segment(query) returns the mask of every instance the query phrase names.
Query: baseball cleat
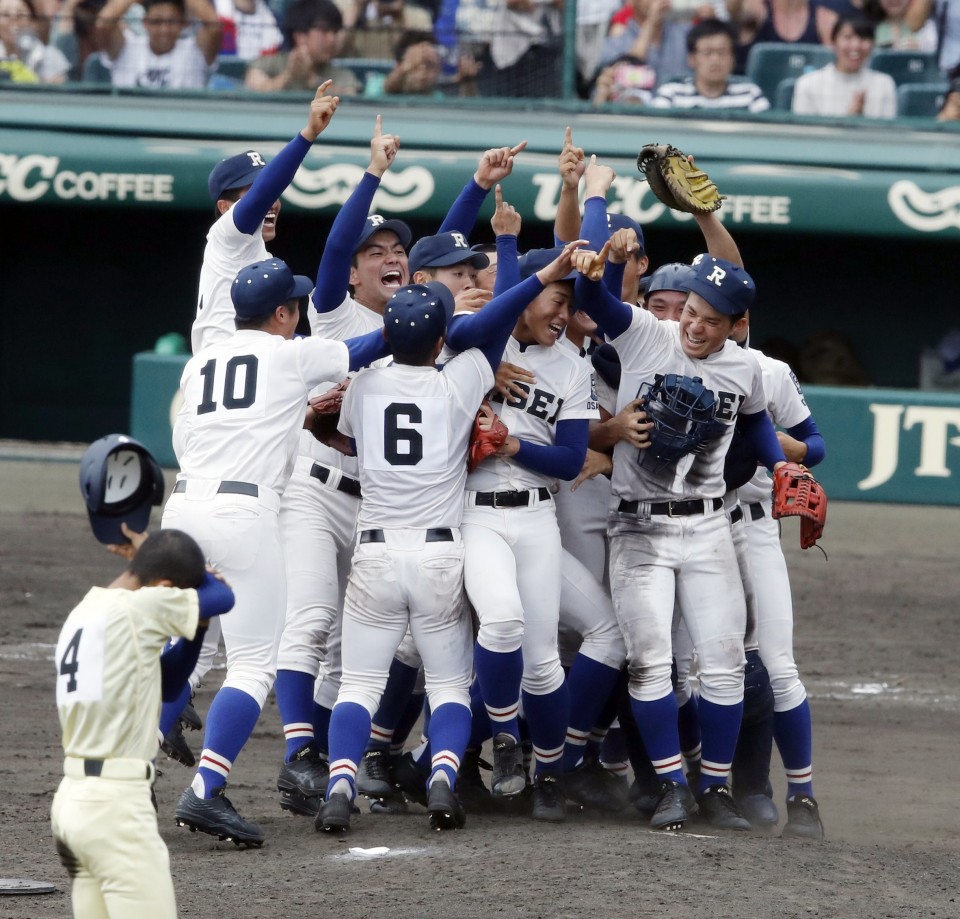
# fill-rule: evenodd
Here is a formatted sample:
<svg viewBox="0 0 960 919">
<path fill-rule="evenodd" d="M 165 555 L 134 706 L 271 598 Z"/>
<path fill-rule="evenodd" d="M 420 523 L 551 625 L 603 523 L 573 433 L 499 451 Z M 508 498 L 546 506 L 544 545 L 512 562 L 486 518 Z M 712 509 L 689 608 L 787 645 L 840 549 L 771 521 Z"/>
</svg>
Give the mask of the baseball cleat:
<svg viewBox="0 0 960 919">
<path fill-rule="evenodd" d="M 334 793 L 322 805 L 315 819 L 315 827 L 318 831 L 331 832 L 345 832 L 349 830 L 353 806 L 348 796 L 342 793 Z"/>
<path fill-rule="evenodd" d="M 781 837 L 803 838 L 821 841 L 824 837 L 824 829 L 820 819 L 818 805 L 815 799 L 806 795 L 795 795 L 787 798 L 787 821 L 781 833 Z"/>
<path fill-rule="evenodd" d="M 661 788 L 659 784 L 653 785 L 646 780 L 642 782 L 635 778 L 629 789 L 628 796 L 629 803 L 634 807 L 641 816 L 648 820 L 652 817 L 656 810 L 661 796 Z"/>
<path fill-rule="evenodd" d="M 188 826 L 191 831 L 200 831 L 217 837 L 221 840 L 231 840 L 238 846 L 258 847 L 262 845 L 265 837 L 261 828 L 241 817 L 225 794 L 225 788 L 221 787 L 215 790 L 211 798 L 203 800 L 197 796 L 192 787 L 188 787 L 181 796 L 175 812 L 177 826 Z"/>
<path fill-rule="evenodd" d="M 653 829 L 662 830 L 678 830 L 682 828 L 688 819 L 697 813 L 697 803 L 689 787 L 685 784 L 674 781 L 667 781 L 662 783 L 658 803 L 650 819 L 650 824 Z"/>
<path fill-rule="evenodd" d="M 191 702 L 188 702 L 178 717 L 183 728 L 192 731 L 198 731 L 202 729 L 202 720 Z"/>
<path fill-rule="evenodd" d="M 374 798 L 388 798 L 396 795 L 396 786 L 392 774 L 389 751 L 384 749 L 373 749 L 366 752 L 360 762 L 356 778 L 356 788 L 358 793 Z"/>
<path fill-rule="evenodd" d="M 399 792 L 388 798 L 375 798 L 370 800 L 369 810 L 371 814 L 394 815 L 400 815 L 409 813 L 407 801 L 403 794 Z"/>
<path fill-rule="evenodd" d="M 426 808 L 428 802 L 427 791 L 427 783 L 430 775 L 430 771 L 417 763 L 410 752 L 405 752 L 402 756 L 393 761 L 392 776 L 397 788 L 410 800 Z"/>
<path fill-rule="evenodd" d="M 430 827 L 435 830 L 458 829 L 465 825 L 465 811 L 455 793 L 445 781 L 438 780 L 431 783 L 428 794 L 427 807 Z"/>
<path fill-rule="evenodd" d="M 744 831 L 748 831 L 752 829 L 750 822 L 743 814 L 729 788 L 724 784 L 716 784 L 710 786 L 700 794 L 698 803 L 701 818 L 715 829 Z"/>
<path fill-rule="evenodd" d="M 561 786 L 567 798 L 589 809 L 615 813 L 622 811 L 626 803 L 626 796 L 617 779 L 611 775 L 599 764 L 593 767 L 585 763 L 572 771 L 560 776 Z"/>
<path fill-rule="evenodd" d="M 532 817 L 536 820 L 557 823 L 565 821 L 566 817 L 566 803 L 559 776 L 553 773 L 543 773 L 535 776 L 532 795 Z"/>
<path fill-rule="evenodd" d="M 313 744 L 308 744 L 295 754 L 293 759 L 281 766 L 277 781 L 277 788 L 281 795 L 280 807 L 288 811 L 306 816 L 315 817 L 319 810 L 327 787 L 329 776 L 329 767 Z"/>
<path fill-rule="evenodd" d="M 468 749 L 463 756 L 457 778 L 457 794 L 467 812 L 472 813 L 482 813 L 490 810 L 492 803 L 492 797 L 489 788 L 485 785 L 480 769 L 492 770 L 492 766 L 480 757 L 479 750 L 473 749 Z"/>
<path fill-rule="evenodd" d="M 180 721 L 177 721 L 164 737 L 160 744 L 161 750 L 170 758 L 192 769 L 196 764 L 196 758 L 186 741 Z"/>
<path fill-rule="evenodd" d="M 496 797 L 512 797 L 520 794 L 525 790 L 527 783 L 526 775 L 523 765 L 523 750 L 517 739 L 508 733 L 498 733 L 493 740 L 493 752 L 494 756 L 493 773 L 491 781 L 491 792 Z"/>
<path fill-rule="evenodd" d="M 779 814 L 776 804 L 765 794 L 758 793 L 743 796 L 736 799 L 741 811 L 754 829 L 764 831 L 775 827 L 779 821 Z"/>
</svg>

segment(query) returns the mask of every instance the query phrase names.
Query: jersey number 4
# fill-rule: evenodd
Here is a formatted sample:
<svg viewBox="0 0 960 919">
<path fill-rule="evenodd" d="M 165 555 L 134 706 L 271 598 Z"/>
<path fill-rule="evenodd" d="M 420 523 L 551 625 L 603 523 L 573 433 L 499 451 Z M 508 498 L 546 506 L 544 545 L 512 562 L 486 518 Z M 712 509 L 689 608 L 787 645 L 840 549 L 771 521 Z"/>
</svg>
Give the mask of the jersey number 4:
<svg viewBox="0 0 960 919">
<path fill-rule="evenodd" d="M 66 692 L 74 692 L 77 688 L 77 682 L 76 675 L 79 668 L 78 654 L 83 628 L 77 630 L 66 646 L 59 662 L 59 675 L 68 677 L 66 688 Z"/>
<path fill-rule="evenodd" d="M 227 361 L 222 383 L 222 404 L 225 409 L 238 409 L 250 407 L 256 399 L 258 368 L 258 358 L 254 355 L 240 355 L 231 358 Z M 214 399 L 214 393 L 217 376 L 217 359 L 211 359 L 205 363 L 199 371 L 204 380 L 201 401 L 196 410 L 199 415 L 216 411 L 219 406 Z"/>
</svg>

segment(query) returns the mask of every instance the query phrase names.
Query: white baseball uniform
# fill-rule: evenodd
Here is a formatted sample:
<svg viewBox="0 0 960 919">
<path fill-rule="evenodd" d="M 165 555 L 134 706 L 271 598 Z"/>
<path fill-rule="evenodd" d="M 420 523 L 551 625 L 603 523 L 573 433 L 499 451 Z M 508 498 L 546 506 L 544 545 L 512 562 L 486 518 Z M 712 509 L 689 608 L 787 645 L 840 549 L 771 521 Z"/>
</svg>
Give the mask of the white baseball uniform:
<svg viewBox="0 0 960 919">
<path fill-rule="evenodd" d="M 51 823 L 58 852 L 72 879 L 73 914 L 79 919 L 175 919 L 177 912 L 167 849 L 161 838 L 151 798 L 157 742 L 156 729 L 161 703 L 161 653 L 169 636 L 194 637 L 200 613 L 196 591 L 164 587 L 144 587 L 138 590 L 93 588 L 66 619 L 57 643 L 55 660 L 58 671 L 56 695 L 65 755 L 64 776 L 52 802 Z"/>
</svg>

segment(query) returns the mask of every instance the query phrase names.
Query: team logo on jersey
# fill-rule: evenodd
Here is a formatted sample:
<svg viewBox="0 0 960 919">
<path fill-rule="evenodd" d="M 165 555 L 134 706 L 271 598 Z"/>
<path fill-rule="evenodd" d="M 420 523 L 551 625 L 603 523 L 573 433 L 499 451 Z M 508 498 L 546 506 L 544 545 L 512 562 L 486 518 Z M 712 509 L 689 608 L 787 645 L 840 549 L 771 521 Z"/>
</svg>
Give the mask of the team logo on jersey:
<svg viewBox="0 0 960 919">
<path fill-rule="evenodd" d="M 303 166 L 297 171 L 292 183 L 282 195 L 283 199 L 299 207 L 313 210 L 343 205 L 360 182 L 365 170 L 361 166 L 345 163 L 338 163 L 314 169 Z M 374 209 L 395 212 L 401 212 L 413 210 L 427 203 L 434 194 L 435 182 L 430 170 L 420 166 L 412 166 L 402 170 L 385 172 L 373 200 Z"/>
<path fill-rule="evenodd" d="M 491 397 L 491 402 L 500 402 L 507 406 L 523 411 L 551 425 L 556 423 L 557 417 L 564 403 L 564 398 L 558 398 L 555 394 L 534 385 L 531 392 L 531 386 L 515 380 L 513 388 L 522 390 L 524 395 L 518 396 L 513 395 L 505 399 L 502 394 L 498 393 Z"/>
<path fill-rule="evenodd" d="M 927 192 L 921 189 L 912 180 L 899 180 L 891 186 L 888 193 L 888 203 L 895 216 L 903 223 L 913 229 L 923 232 L 937 232 L 952 228 L 960 228 L 960 186 L 953 186 L 934 192 Z"/>
</svg>

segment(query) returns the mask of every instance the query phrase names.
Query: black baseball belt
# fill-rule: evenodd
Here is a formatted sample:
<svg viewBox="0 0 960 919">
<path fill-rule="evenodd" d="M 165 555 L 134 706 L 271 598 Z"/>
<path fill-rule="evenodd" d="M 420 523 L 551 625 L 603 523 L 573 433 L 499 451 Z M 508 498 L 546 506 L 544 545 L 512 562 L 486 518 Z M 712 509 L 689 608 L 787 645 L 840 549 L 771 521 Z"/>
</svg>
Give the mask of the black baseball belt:
<svg viewBox="0 0 960 919">
<path fill-rule="evenodd" d="M 341 473 L 340 478 L 335 487 L 338 490 L 357 498 L 362 497 L 361 486 L 359 481 Z M 314 463 L 310 471 L 310 475 L 324 483 L 328 482 L 331 476 L 331 469 L 319 463 Z"/>
<path fill-rule="evenodd" d="M 651 515 L 665 515 L 671 517 L 691 516 L 721 509 L 723 505 L 722 498 L 712 499 L 690 499 L 646 504 L 645 502 L 621 500 L 617 508 L 620 513 L 632 514 L 636 515 L 643 504 Z"/>
</svg>

